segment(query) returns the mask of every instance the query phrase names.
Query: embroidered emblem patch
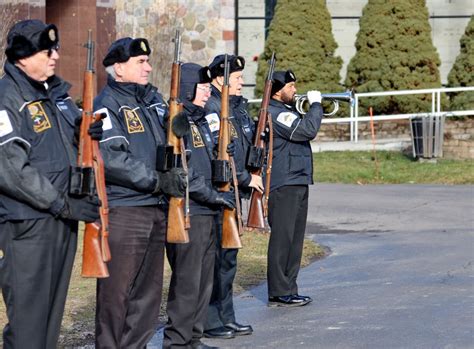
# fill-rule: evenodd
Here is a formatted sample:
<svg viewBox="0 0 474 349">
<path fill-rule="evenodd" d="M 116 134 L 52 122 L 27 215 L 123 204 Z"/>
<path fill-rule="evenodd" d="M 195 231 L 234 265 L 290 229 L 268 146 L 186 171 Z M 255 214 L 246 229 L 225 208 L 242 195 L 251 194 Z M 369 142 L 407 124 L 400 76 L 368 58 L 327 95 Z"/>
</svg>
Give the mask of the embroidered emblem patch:
<svg viewBox="0 0 474 349">
<path fill-rule="evenodd" d="M 191 125 L 192 136 L 193 142 L 193 147 L 196 148 L 204 147 L 205 145 L 198 128 L 196 125 Z"/>
<path fill-rule="evenodd" d="M 124 112 L 125 118 L 127 125 L 128 133 L 140 133 L 145 131 L 144 127 L 138 115 L 134 110 L 129 109 L 125 109 L 123 110 Z"/>
<path fill-rule="evenodd" d="M 230 134 L 231 138 L 238 139 L 238 134 L 233 124 L 230 121 L 229 126 L 230 124 Z"/>
<path fill-rule="evenodd" d="M 29 104 L 27 107 L 33 122 L 33 128 L 36 133 L 40 133 L 46 130 L 47 129 L 51 128 L 51 124 L 47 115 L 43 107 L 40 102 L 36 102 Z"/>
<path fill-rule="evenodd" d="M 8 114 L 6 110 L 1 110 L 0 113 L 0 137 L 2 137 L 14 131 L 10 120 L 8 116 Z"/>
<path fill-rule="evenodd" d="M 277 118 L 277 122 L 278 122 L 284 125 L 289 128 L 290 128 L 292 124 L 292 123 L 299 117 L 294 114 L 290 112 L 282 112 L 284 113 L 280 113 Z"/>
</svg>

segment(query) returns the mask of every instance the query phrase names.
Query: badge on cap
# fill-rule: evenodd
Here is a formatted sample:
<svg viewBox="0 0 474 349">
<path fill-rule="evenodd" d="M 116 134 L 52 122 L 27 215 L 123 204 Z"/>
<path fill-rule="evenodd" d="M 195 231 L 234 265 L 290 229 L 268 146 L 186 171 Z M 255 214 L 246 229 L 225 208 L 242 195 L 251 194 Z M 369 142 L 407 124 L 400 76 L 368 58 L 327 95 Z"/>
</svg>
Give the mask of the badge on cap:
<svg viewBox="0 0 474 349">
<path fill-rule="evenodd" d="M 235 60 L 236 64 L 239 68 L 243 67 L 242 60 L 241 62 L 240 58 L 237 57 Z"/>
<path fill-rule="evenodd" d="M 289 73 L 290 77 L 294 80 L 296 80 L 294 73 L 291 71 L 289 71 Z"/>
<path fill-rule="evenodd" d="M 146 45 L 144 41 L 141 41 L 140 44 L 141 49 L 146 53 L 147 53 L 147 49 Z"/>
<path fill-rule="evenodd" d="M 212 77 L 210 69 L 205 69 L 206 74 L 209 79 L 213 78 Z"/>
<path fill-rule="evenodd" d="M 53 43 L 56 39 L 56 34 L 54 30 L 54 29 L 51 28 L 48 33 L 49 40 L 50 39 Z"/>
</svg>

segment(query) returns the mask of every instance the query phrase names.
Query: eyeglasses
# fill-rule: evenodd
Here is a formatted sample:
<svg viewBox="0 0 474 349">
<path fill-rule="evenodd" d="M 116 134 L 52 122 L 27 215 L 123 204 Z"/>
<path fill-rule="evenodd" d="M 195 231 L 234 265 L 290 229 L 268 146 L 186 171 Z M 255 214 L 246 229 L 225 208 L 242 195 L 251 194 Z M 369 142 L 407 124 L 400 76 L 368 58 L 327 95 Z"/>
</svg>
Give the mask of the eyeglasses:
<svg viewBox="0 0 474 349">
<path fill-rule="evenodd" d="M 47 50 L 44 50 L 40 52 L 46 53 L 48 57 L 51 57 L 53 53 L 53 51 L 59 51 L 60 47 L 60 46 L 61 45 L 57 44 L 53 46 Z"/>
<path fill-rule="evenodd" d="M 196 88 L 201 90 L 205 92 L 209 92 L 211 91 L 211 87 L 209 86 L 196 86 Z"/>
</svg>

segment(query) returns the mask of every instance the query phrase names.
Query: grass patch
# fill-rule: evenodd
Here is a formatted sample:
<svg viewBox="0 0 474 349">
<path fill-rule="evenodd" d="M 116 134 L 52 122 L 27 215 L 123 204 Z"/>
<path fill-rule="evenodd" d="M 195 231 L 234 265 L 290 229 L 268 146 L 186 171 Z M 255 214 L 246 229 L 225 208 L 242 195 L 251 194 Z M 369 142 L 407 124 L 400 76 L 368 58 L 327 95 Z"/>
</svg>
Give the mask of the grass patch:
<svg viewBox="0 0 474 349">
<path fill-rule="evenodd" d="M 319 182 L 357 184 L 447 184 L 451 185 L 460 184 L 474 184 L 474 160 L 454 160 L 438 159 L 436 163 L 419 162 L 399 152 L 383 151 L 377 151 L 376 156 L 377 161 L 374 161 L 372 152 L 325 152 L 313 154 L 314 162 L 314 181 Z"/>
<path fill-rule="evenodd" d="M 94 340 L 94 328 L 96 280 L 83 278 L 80 275 L 82 264 L 82 233 L 79 234 L 78 248 L 69 290 L 59 343 L 59 348 L 68 348 L 93 344 Z M 238 253 L 238 272 L 234 284 L 234 293 L 239 293 L 266 280 L 267 250 L 269 234 L 251 231 L 244 234 L 242 240 L 244 247 Z M 311 241 L 305 241 L 302 263 L 304 267 L 316 258 L 324 255 L 323 249 Z M 166 305 L 170 275 L 170 268 L 165 260 L 164 282 L 160 321 L 166 321 Z M 7 321 L 3 299 L 0 303 L 0 330 L 4 327 Z M 3 343 L 0 335 L 0 348 Z"/>
</svg>

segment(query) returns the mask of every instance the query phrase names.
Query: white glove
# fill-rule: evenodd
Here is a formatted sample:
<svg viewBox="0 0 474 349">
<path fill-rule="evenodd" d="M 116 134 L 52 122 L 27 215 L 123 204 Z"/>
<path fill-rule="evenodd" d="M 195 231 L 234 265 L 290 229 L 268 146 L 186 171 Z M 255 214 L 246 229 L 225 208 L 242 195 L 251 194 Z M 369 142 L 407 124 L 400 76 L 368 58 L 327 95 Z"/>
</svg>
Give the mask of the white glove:
<svg viewBox="0 0 474 349">
<path fill-rule="evenodd" d="M 322 99 L 320 91 L 314 90 L 307 92 L 307 97 L 310 104 L 311 105 L 316 102 L 320 104 Z"/>
</svg>

